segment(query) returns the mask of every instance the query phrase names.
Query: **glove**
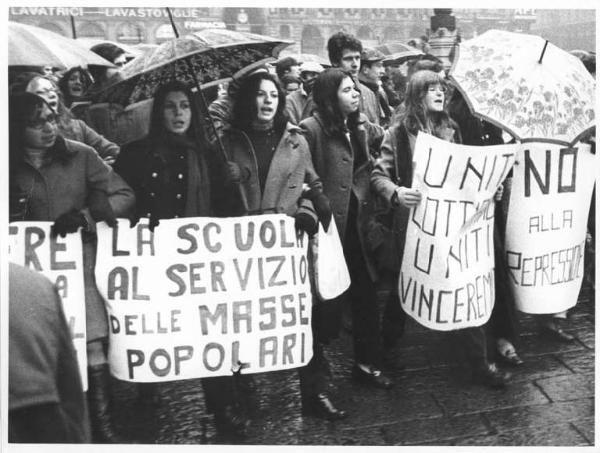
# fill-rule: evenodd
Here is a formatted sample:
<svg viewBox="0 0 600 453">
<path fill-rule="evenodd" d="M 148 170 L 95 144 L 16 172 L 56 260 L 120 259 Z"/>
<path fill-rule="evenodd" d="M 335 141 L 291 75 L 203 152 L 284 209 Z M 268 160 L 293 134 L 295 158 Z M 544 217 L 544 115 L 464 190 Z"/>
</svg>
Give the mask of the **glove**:
<svg viewBox="0 0 600 453">
<path fill-rule="evenodd" d="M 150 216 L 149 221 L 149 231 L 154 232 L 155 227 L 159 225 L 159 219 L 155 216 Z M 130 218 L 130 227 L 132 228 L 136 226 L 140 220 L 140 218 L 141 218 L 139 214 L 135 214 L 134 216 Z"/>
<path fill-rule="evenodd" d="M 329 200 L 323 193 L 319 193 L 313 197 L 312 200 L 314 208 L 319 220 L 323 226 L 324 230 L 327 231 L 331 222 L 332 218 L 332 212 Z"/>
<path fill-rule="evenodd" d="M 68 233 L 72 233 L 77 231 L 79 227 L 88 228 L 88 223 L 84 215 L 79 211 L 74 209 L 59 216 L 55 221 L 51 228 L 51 236 L 55 237 L 55 236 L 59 235 L 63 237 Z"/>
<path fill-rule="evenodd" d="M 318 224 L 313 217 L 309 214 L 305 212 L 300 212 L 295 214 L 294 219 L 295 217 L 295 228 L 299 230 L 305 231 L 310 237 L 314 236 L 317 232 Z"/>
<path fill-rule="evenodd" d="M 227 161 L 225 164 L 225 180 L 227 184 L 239 184 L 242 179 L 242 171 L 239 165 L 232 161 Z"/>
<path fill-rule="evenodd" d="M 108 196 L 104 191 L 98 190 L 92 190 L 88 196 L 87 203 L 92 219 L 97 222 L 104 221 L 111 227 L 115 227 L 117 223 L 115 214 L 108 200 Z"/>
</svg>

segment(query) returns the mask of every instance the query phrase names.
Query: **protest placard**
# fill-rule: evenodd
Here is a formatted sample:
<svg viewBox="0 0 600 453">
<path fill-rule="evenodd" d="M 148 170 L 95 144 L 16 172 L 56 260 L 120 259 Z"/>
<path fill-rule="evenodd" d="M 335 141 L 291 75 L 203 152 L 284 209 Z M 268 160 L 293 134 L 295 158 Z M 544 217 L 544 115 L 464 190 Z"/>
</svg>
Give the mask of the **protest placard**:
<svg viewBox="0 0 600 453">
<path fill-rule="evenodd" d="M 400 300 L 404 310 L 422 325 L 435 330 L 451 330 L 482 325 L 489 319 L 494 303 L 494 249 L 493 240 L 495 193 L 513 165 L 516 149 L 521 145 L 469 146 L 454 144 L 420 132 L 415 142 L 413 187 L 422 192 L 421 202 L 410 211 L 402 265 L 398 283 Z"/>
<path fill-rule="evenodd" d="M 545 143 L 527 143 L 517 157 L 518 164 L 514 166 L 513 177 L 507 220 L 506 243 L 506 257 L 509 274 L 518 309 L 524 312 L 536 314 L 557 313 L 572 307 L 576 304 L 583 277 L 585 242 L 588 216 L 596 166 L 589 145 L 580 143 L 571 148 Z"/>
<path fill-rule="evenodd" d="M 301 367 L 312 358 L 311 308 L 312 303 L 307 260 L 308 238 L 295 230 L 293 218 L 280 214 L 233 218 L 191 218 L 164 220 L 151 232 L 145 218 L 132 228 L 127 221 L 120 220 L 117 228 L 99 227 L 96 272 L 98 289 L 106 300 L 110 327 L 109 360 L 112 374 L 119 379 L 138 382 L 152 382 L 225 375 L 241 369 L 242 374 Z"/>
<path fill-rule="evenodd" d="M 83 269 L 83 257 L 81 237 L 80 232 L 68 234 L 63 238 L 59 236 L 53 237 L 49 234 L 52 222 L 12 222 L 9 226 L 9 261 L 13 262 L 41 273 L 54 283 L 61 298 L 75 348 L 84 390 L 87 390 L 86 316 L 85 305 L 85 293 Z"/>
</svg>

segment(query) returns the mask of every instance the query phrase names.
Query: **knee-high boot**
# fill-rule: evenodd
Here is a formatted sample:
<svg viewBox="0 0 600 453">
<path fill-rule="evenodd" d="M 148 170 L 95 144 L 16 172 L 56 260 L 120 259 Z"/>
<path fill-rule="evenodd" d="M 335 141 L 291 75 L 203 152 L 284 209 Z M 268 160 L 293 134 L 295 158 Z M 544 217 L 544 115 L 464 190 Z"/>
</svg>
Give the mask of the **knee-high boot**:
<svg viewBox="0 0 600 453">
<path fill-rule="evenodd" d="M 87 394 L 92 432 L 92 439 L 94 443 L 123 443 L 122 439 L 115 433 L 111 419 L 109 386 L 110 378 L 109 369 L 107 364 L 88 367 L 88 382 L 89 386 Z"/>
</svg>

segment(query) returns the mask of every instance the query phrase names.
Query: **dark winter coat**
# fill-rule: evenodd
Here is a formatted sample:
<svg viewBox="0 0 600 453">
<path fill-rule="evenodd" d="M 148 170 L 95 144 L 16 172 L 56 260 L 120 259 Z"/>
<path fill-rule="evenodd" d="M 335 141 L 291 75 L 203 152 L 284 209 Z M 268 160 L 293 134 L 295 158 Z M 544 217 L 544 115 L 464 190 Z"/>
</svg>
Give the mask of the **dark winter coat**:
<svg viewBox="0 0 600 453">
<path fill-rule="evenodd" d="M 145 217 L 157 220 L 181 217 L 211 216 L 211 185 L 208 158 L 205 153 L 198 149 L 192 142 L 185 139 L 164 139 L 147 137 L 123 146 L 115 164 L 114 168 L 134 190 L 137 200 L 135 210 L 136 217 Z"/>
<path fill-rule="evenodd" d="M 129 186 L 104 163 L 93 149 L 81 143 L 58 137 L 55 145 L 50 151 L 50 160 L 38 170 L 24 160 L 11 163 L 10 172 L 10 221 L 53 221 L 61 215 L 73 209 L 81 210 L 92 227 L 94 223 L 85 204 L 90 190 L 101 190 L 107 193 L 112 208 L 117 217 L 129 217 L 135 201 L 134 193 Z M 96 287 L 94 272 L 96 241 L 94 235 L 85 235 L 83 246 L 83 257 L 86 312 L 86 337 L 88 342 L 107 336 L 108 330 L 104 302 Z"/>
<path fill-rule="evenodd" d="M 311 153 L 316 172 L 322 178 L 324 194 L 329 198 L 333 214 L 340 237 L 343 241 L 345 236 L 352 192 L 358 200 L 357 225 L 361 241 L 361 246 L 365 255 L 369 269 L 372 278 L 376 278 L 375 268 L 368 258 L 370 246 L 366 244 L 364 235 L 370 215 L 371 205 L 371 194 L 369 182 L 374 160 L 374 156 L 378 151 L 384 132 L 381 127 L 369 122 L 365 116 L 361 114 L 358 124 L 354 133 L 355 140 L 350 140 L 347 135 L 343 133 L 332 135 L 326 132 L 322 118 L 316 112 L 312 117 L 305 120 L 300 125 L 304 131 Z"/>
</svg>

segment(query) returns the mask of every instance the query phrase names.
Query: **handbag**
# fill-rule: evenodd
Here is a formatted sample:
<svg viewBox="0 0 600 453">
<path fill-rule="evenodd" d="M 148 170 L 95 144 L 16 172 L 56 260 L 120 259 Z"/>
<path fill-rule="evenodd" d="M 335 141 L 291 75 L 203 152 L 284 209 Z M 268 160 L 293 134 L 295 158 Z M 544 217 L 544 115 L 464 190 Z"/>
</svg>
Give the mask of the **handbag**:
<svg viewBox="0 0 600 453">
<path fill-rule="evenodd" d="M 315 267 L 315 284 L 317 296 L 324 301 L 333 299 L 345 292 L 350 286 L 350 278 L 336 224 L 332 219 L 329 228 L 326 232 L 320 222 L 316 238 L 316 246 L 314 251 Z"/>
</svg>

